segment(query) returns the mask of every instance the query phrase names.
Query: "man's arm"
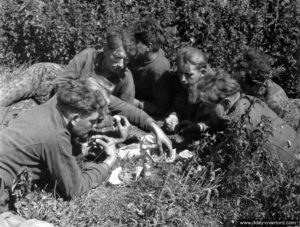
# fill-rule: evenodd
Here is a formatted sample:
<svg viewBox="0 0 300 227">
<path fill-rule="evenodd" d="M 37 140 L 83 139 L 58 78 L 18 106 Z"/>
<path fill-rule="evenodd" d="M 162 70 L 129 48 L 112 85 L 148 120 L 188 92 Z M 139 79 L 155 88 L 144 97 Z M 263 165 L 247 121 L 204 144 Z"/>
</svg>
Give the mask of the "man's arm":
<svg viewBox="0 0 300 227">
<path fill-rule="evenodd" d="M 70 80 L 77 79 L 79 79 L 82 75 L 82 71 L 86 63 L 88 63 L 90 64 L 93 58 L 93 56 L 96 50 L 92 48 L 87 48 L 79 53 L 71 60 L 67 66 L 59 76 L 55 79 L 54 83 L 58 85 Z"/>
<path fill-rule="evenodd" d="M 155 122 L 151 117 L 142 110 L 136 107 L 121 100 L 114 96 L 111 96 L 111 100 L 109 106 L 109 108 L 113 115 L 116 114 L 122 115 L 128 118 L 129 122 L 130 121 L 137 126 L 150 131 L 153 132 L 156 137 L 159 148 L 162 151 L 164 145 L 167 147 L 169 155 L 172 159 L 176 156 L 175 155 L 172 148 L 172 143 L 161 129 Z"/>
<path fill-rule="evenodd" d="M 127 68 L 125 72 L 125 76 L 122 82 L 122 87 L 121 87 L 118 95 L 120 99 L 121 99 L 131 104 L 135 103 L 134 102 L 135 94 L 135 87 L 132 74 L 130 70 Z"/>
<path fill-rule="evenodd" d="M 76 157 L 72 155 L 72 146 L 70 142 L 70 138 L 67 136 L 58 135 L 54 141 L 48 143 L 48 147 L 46 147 L 44 155 L 44 161 L 50 173 L 53 180 L 57 183 L 57 187 L 61 193 L 63 193 L 67 198 L 71 198 L 82 194 L 88 191 L 93 185 L 98 184 L 104 181 L 108 175 L 111 166 L 114 158 L 110 158 L 106 160 L 102 163 L 86 163 L 83 170 L 81 170 L 76 161 Z M 109 153 L 115 152 L 115 147 L 111 147 Z"/>
<path fill-rule="evenodd" d="M 122 115 L 126 117 L 131 123 L 145 130 L 150 130 L 150 124 L 155 120 L 152 118 L 146 113 L 142 110 L 114 96 L 111 96 L 109 105 L 108 107 L 112 114 L 113 115 Z"/>
</svg>

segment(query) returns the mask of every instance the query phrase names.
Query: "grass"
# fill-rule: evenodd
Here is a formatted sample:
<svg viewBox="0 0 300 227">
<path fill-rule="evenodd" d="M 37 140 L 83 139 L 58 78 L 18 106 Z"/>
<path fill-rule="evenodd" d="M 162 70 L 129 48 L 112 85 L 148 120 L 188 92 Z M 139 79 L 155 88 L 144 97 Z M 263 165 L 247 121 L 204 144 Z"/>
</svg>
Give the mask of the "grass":
<svg viewBox="0 0 300 227">
<path fill-rule="evenodd" d="M 35 190 L 28 194 L 24 197 L 17 201 L 16 206 L 18 213 L 25 218 L 34 218 L 48 221 L 58 226 L 215 226 L 219 224 L 217 214 L 214 214 L 209 204 L 212 193 L 217 187 L 216 181 L 206 181 L 206 170 L 195 172 L 193 165 L 178 161 L 177 164 L 163 164 L 153 167 L 156 170 L 160 170 L 154 176 L 146 179 L 142 178 L 140 180 L 132 182 L 122 186 L 112 186 L 105 183 L 91 190 L 87 193 L 70 201 L 64 201 L 60 198 L 55 198 L 54 193 L 46 192 L 43 190 Z M 138 160 L 136 160 L 120 163 L 123 168 L 130 169 L 134 168 L 135 164 Z"/>
</svg>

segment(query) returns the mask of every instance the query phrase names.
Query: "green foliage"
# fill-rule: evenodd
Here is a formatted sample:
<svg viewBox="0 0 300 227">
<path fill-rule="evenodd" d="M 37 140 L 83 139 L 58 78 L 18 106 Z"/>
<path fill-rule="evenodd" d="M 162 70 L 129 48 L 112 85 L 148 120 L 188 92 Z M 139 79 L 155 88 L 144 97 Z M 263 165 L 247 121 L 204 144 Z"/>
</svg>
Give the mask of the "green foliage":
<svg viewBox="0 0 300 227">
<path fill-rule="evenodd" d="M 296 74 L 296 50 L 299 45 L 300 28 L 299 24 L 300 14 L 300 6 L 298 1 L 291 0 L 281 1 L 275 1 L 271 0 L 265 1 L 246 0 L 240 1 L 224 1 L 227 4 L 218 4 L 222 1 L 216 0 L 214 1 L 205 0 L 201 1 L 177 1 L 178 7 L 179 24 L 178 28 L 181 39 L 188 44 L 197 46 L 205 51 L 209 56 L 210 61 L 214 66 L 229 70 L 231 61 L 236 57 L 240 57 L 242 52 L 252 47 L 258 48 L 273 58 L 272 65 L 278 76 L 277 81 L 287 91 L 289 95 L 295 95 L 298 78 Z"/>
<path fill-rule="evenodd" d="M 186 45 L 191 45 L 201 48 L 208 54 L 210 62 L 214 66 L 229 70 L 232 60 L 250 47 L 255 47 L 272 56 L 272 64 L 277 76 L 276 81 L 291 95 L 296 96 L 298 77 L 296 70 L 297 60 L 296 51 L 299 46 L 300 22 L 300 5 L 297 0 L 269 0 L 265 1 L 249 0 L 238 1 L 234 0 L 203 0 L 199 1 L 189 0 L 164 1 L 160 0 L 125 0 L 81 1 L 71 0 L 67 1 L 57 0 L 52 1 L 36 0 L 25 1 L 9 0 L 2 3 L 0 20 L 1 48 L 0 59 L 2 63 L 11 64 L 29 62 L 49 61 L 59 63 L 66 63 L 78 52 L 88 46 L 102 48 L 106 29 L 115 26 L 131 27 L 134 23 L 146 17 L 157 18 L 165 29 L 165 33 L 169 44 L 166 48 L 168 53 L 168 57 L 173 61 L 178 47 Z"/>
<path fill-rule="evenodd" d="M 151 1 L 135 2 L 137 1 L 111 1 L 105 0 L 100 3 L 93 1 L 88 2 L 71 0 L 72 1 L 65 1 L 55 0 L 50 2 L 46 1 L 36 0 L 24 1 L 22 4 L 15 0 L 10 0 L 3 3 L 0 31 L 3 41 L 1 47 L 2 62 L 7 64 L 28 62 L 29 61 L 34 62 L 47 61 L 59 63 L 67 63 L 76 53 L 88 46 L 99 48 L 103 47 L 103 42 L 107 28 L 123 25 L 124 26 L 130 26 L 134 22 L 148 15 L 153 15 L 153 12 L 160 17 L 173 12 L 170 8 L 172 4 L 168 1 L 158 1 L 150 4 Z"/>
<path fill-rule="evenodd" d="M 210 164 L 215 171 L 219 169 L 222 174 L 222 180 L 218 189 L 221 193 L 215 201 L 215 205 L 225 211 L 222 218 L 225 223 L 229 223 L 236 222 L 240 220 L 300 220 L 300 183 L 300 179 L 299 175 L 300 167 L 299 163 L 295 168 L 288 169 L 284 168 L 274 155 L 264 148 L 262 144 L 268 141 L 268 137 L 272 134 L 272 129 L 270 120 L 263 115 L 260 124 L 253 130 L 249 130 L 251 120 L 246 113 L 239 122 L 231 123 L 224 131 L 220 132 L 213 136 L 208 134 L 202 140 L 202 145 L 198 152 L 201 159 L 200 163 Z"/>
</svg>

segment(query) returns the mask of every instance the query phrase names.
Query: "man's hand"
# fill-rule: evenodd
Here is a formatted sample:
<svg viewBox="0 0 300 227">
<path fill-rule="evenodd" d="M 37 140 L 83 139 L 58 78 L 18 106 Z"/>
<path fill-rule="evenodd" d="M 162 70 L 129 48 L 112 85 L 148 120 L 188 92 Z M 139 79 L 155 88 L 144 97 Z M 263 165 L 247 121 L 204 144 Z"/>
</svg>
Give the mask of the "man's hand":
<svg viewBox="0 0 300 227">
<path fill-rule="evenodd" d="M 202 123 L 196 123 L 186 120 L 185 120 L 181 122 L 176 126 L 175 131 L 180 134 L 198 134 L 204 131 L 208 128 L 206 124 Z"/>
<path fill-rule="evenodd" d="M 106 153 L 107 157 L 104 161 L 109 167 L 112 167 L 117 159 L 117 151 L 115 141 L 114 139 L 103 135 L 97 135 L 93 138 L 95 138 L 95 142 L 99 144 L 103 147 L 104 152 Z"/>
<path fill-rule="evenodd" d="M 178 121 L 179 121 L 177 116 L 176 113 L 171 113 L 164 121 L 164 125 L 166 130 L 168 131 L 166 132 L 173 132 L 175 131 L 175 127 L 178 125 Z"/>
<path fill-rule="evenodd" d="M 80 143 L 81 147 L 81 151 L 83 156 L 84 156 L 88 155 L 89 151 L 91 148 L 90 144 L 87 142 L 83 142 L 85 143 Z"/>
<path fill-rule="evenodd" d="M 120 142 L 124 142 L 127 138 L 129 133 L 130 125 L 130 124 L 127 118 L 123 116 L 119 115 L 116 115 L 112 118 L 114 118 L 117 124 L 117 129 L 119 136 L 121 140 L 117 141 Z"/>
<path fill-rule="evenodd" d="M 144 102 L 141 101 L 137 99 L 134 99 L 134 106 L 135 106 L 140 109 L 144 109 Z"/>
<path fill-rule="evenodd" d="M 163 151 L 163 145 L 167 147 L 168 151 L 169 160 L 172 161 L 174 161 L 176 157 L 176 154 L 174 150 L 173 152 L 172 144 L 170 140 L 158 125 L 155 124 L 155 122 L 152 122 L 150 126 L 150 130 L 155 134 L 159 150 L 162 155 Z"/>
</svg>

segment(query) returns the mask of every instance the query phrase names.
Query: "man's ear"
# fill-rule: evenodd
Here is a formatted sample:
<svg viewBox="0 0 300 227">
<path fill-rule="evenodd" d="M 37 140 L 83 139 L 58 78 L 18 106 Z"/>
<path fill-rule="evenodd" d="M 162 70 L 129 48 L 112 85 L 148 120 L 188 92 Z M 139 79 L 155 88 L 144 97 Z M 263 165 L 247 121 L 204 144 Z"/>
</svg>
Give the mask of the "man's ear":
<svg viewBox="0 0 300 227">
<path fill-rule="evenodd" d="M 231 100 L 229 99 L 225 99 L 221 101 L 223 102 L 219 103 L 223 106 L 225 112 L 229 111 L 229 110 L 231 107 Z"/>
<path fill-rule="evenodd" d="M 207 75 L 207 68 L 201 68 L 200 70 L 201 74 L 206 75 Z"/>
<path fill-rule="evenodd" d="M 73 114 L 71 117 L 71 121 L 70 121 L 72 125 L 72 126 L 76 125 L 76 124 L 79 120 L 80 118 L 79 114 Z"/>
<path fill-rule="evenodd" d="M 147 51 L 149 52 L 153 50 L 153 46 L 155 46 L 150 42 L 148 46 L 147 45 L 148 49 Z"/>
</svg>

